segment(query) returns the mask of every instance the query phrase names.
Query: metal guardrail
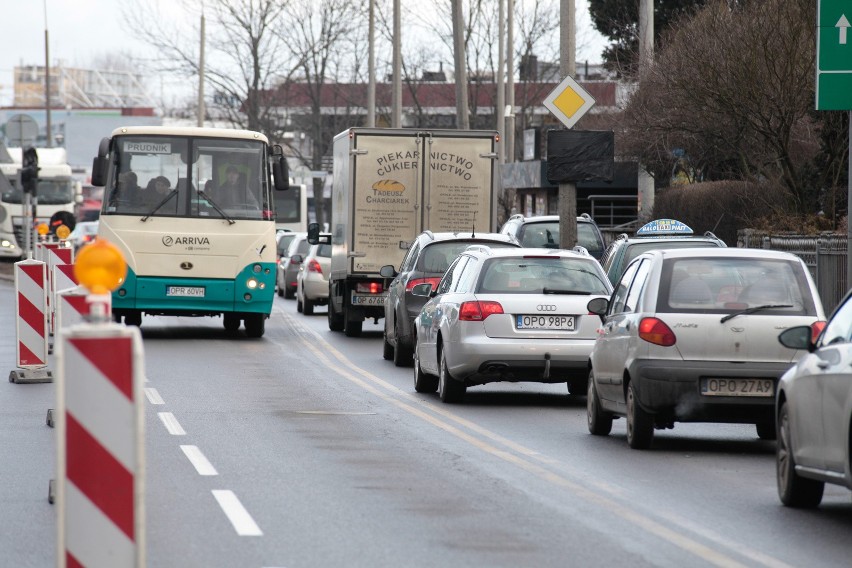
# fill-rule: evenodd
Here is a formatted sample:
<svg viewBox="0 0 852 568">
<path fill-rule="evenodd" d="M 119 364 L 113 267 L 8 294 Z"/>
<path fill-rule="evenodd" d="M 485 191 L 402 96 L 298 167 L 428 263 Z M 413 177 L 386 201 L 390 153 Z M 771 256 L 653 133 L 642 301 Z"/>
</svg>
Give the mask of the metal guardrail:
<svg viewBox="0 0 852 568">
<path fill-rule="evenodd" d="M 637 216 L 638 196 L 620 195 L 596 194 L 588 196 L 591 207 L 591 215 L 600 227 L 614 227 L 624 225 L 636 220 Z"/>
<path fill-rule="evenodd" d="M 847 262 L 847 236 L 834 234 L 808 235 L 777 235 L 751 230 L 738 230 L 737 246 L 743 248 L 759 248 L 789 252 L 801 258 L 808 268 L 817 286 L 826 314 L 830 314 L 838 304 L 848 290 L 846 270 Z"/>
</svg>

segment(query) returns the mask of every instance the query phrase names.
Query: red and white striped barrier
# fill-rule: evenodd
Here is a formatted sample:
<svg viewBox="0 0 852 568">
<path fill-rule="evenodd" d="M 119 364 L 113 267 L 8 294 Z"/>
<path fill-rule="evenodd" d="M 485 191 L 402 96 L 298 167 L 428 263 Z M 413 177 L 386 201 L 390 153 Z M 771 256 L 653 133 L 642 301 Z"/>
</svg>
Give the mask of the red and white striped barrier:
<svg viewBox="0 0 852 568">
<path fill-rule="evenodd" d="M 56 333 L 86 321 L 90 313 L 90 305 L 87 299 L 89 293 L 81 286 L 75 286 L 75 287 L 57 291 L 55 298 L 55 307 L 54 311 L 55 319 Z"/>
<path fill-rule="evenodd" d="M 56 330 L 60 329 L 58 319 L 59 319 L 60 303 L 59 295 L 64 291 L 76 288 L 78 283 L 74 270 L 74 264 L 55 264 L 53 268 L 51 283 L 52 298 L 50 300 L 50 311 L 51 315 L 50 324 L 50 331 L 51 335 L 55 334 Z M 64 326 L 67 327 L 79 322 L 75 321 L 72 323 L 69 319 Z M 84 313 L 88 313 L 88 308 L 86 305 Z"/>
<path fill-rule="evenodd" d="M 30 259 L 15 263 L 16 312 L 16 363 L 20 370 L 12 370 L 8 379 L 14 383 L 37 382 L 52 382 L 52 373 L 47 369 L 48 361 L 48 331 L 46 277 L 45 263 Z"/>
<path fill-rule="evenodd" d="M 79 325 L 60 331 L 57 355 L 59 379 L 57 383 L 57 491 L 58 519 L 57 564 L 60 568 L 84 566 L 90 568 L 136 568 L 145 566 L 144 520 L 144 428 L 143 361 L 141 336 L 138 329 L 109 322 Z"/>
</svg>

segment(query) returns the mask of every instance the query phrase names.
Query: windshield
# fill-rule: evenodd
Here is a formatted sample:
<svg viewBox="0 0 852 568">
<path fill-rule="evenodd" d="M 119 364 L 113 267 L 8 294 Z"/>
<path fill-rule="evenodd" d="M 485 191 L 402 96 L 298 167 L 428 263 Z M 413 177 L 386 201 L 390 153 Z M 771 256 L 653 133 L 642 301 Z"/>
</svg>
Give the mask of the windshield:
<svg viewBox="0 0 852 568">
<path fill-rule="evenodd" d="M 579 258 L 545 257 L 525 258 L 519 257 L 488 259 L 481 275 L 477 292 L 482 293 L 545 293 L 545 289 L 550 291 L 579 292 L 589 294 L 609 294 L 610 290 L 594 261 Z"/>
<path fill-rule="evenodd" d="M 273 208 L 268 180 L 265 144 L 259 141 L 236 139 L 199 138 L 170 136 L 118 136 L 112 143 L 112 161 L 103 210 L 104 215 L 124 215 L 271 220 Z"/>
<path fill-rule="evenodd" d="M 555 221 L 528 223 L 522 226 L 519 237 L 521 245 L 528 248 L 551 248 L 556 249 L 560 248 L 560 239 L 559 220 Z M 603 244 L 590 222 L 577 222 L 577 244 L 585 248 L 590 252 L 603 252 Z"/>
<path fill-rule="evenodd" d="M 72 178 L 51 178 L 49 179 L 39 179 L 36 192 L 38 203 L 46 205 L 52 205 L 65 204 L 73 202 L 74 196 L 74 190 Z M 9 203 L 18 204 L 23 202 L 23 193 L 17 185 L 17 179 L 11 179 L 4 176 L 0 179 L 0 193 L 3 202 Z"/>
</svg>

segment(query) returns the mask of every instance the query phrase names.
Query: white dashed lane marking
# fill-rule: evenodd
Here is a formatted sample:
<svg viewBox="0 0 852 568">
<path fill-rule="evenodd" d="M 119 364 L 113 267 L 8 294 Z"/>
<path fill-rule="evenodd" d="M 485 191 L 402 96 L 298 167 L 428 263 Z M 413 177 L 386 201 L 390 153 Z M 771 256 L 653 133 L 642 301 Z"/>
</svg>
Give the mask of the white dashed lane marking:
<svg viewBox="0 0 852 568">
<path fill-rule="evenodd" d="M 198 448 L 197 446 L 191 445 L 180 445 L 181 449 L 200 475 L 205 476 L 212 476 L 219 475 L 217 471 Z"/>
<path fill-rule="evenodd" d="M 182 436 L 187 434 L 175 417 L 172 412 L 161 412 L 157 414 L 167 430 L 172 435 L 178 435 Z"/>
<path fill-rule="evenodd" d="M 212 490 L 213 494 L 239 536 L 262 536 L 263 533 L 250 515 L 233 492 L 229 490 Z"/>
</svg>

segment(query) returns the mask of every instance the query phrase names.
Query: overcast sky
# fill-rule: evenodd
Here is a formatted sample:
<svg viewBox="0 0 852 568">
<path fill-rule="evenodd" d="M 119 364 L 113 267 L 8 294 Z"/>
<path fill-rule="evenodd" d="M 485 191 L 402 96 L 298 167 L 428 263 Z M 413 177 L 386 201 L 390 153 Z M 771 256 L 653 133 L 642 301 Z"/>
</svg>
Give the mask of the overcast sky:
<svg viewBox="0 0 852 568">
<path fill-rule="evenodd" d="M 0 52 L 0 106 L 11 106 L 13 91 L 13 68 L 18 65 L 44 65 L 45 9 L 46 4 L 51 66 L 60 60 L 64 65 L 91 68 L 94 61 L 115 50 L 143 57 L 149 52 L 149 48 L 134 38 L 133 34 L 126 29 L 121 16 L 121 2 L 144 1 L 150 2 L 158 0 L 0 0 L 0 14 L 3 14 L 2 41 L 3 48 Z M 599 62 L 605 40 L 591 27 L 585 2 L 577 0 L 577 33 L 579 49 L 577 61 Z M 161 8 L 174 8 L 176 3 L 160 2 Z M 155 88 L 163 88 L 158 82 Z"/>
</svg>

